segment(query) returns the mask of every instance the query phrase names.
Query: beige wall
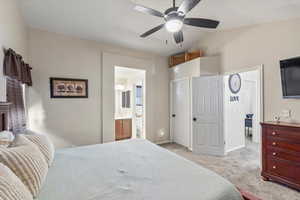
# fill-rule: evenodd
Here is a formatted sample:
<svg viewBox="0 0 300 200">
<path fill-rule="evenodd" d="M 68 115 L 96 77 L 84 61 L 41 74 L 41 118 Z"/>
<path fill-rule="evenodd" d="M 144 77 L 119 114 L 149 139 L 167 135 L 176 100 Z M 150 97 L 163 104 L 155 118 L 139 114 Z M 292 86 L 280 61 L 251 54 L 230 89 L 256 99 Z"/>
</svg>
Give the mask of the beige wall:
<svg viewBox="0 0 300 200">
<path fill-rule="evenodd" d="M 280 114 L 283 109 L 292 109 L 292 118 L 297 121 L 300 121 L 300 100 L 287 100 L 282 98 L 281 84 L 280 75 L 279 60 L 296 56 L 300 56 L 300 19 L 292 20 L 253 26 L 214 33 L 200 40 L 198 47 L 204 49 L 208 55 L 220 55 L 222 60 L 222 66 L 221 71 L 228 72 L 252 67 L 263 64 L 264 66 L 264 96 L 265 100 L 264 104 L 265 116 L 265 120 L 273 120 L 274 116 Z"/>
<path fill-rule="evenodd" d="M 2 70 L 4 54 L 2 48 L 10 48 L 14 49 L 17 53 L 21 54 L 26 60 L 27 56 L 27 40 L 26 29 L 25 24 L 20 13 L 20 9 L 18 5 L 18 0 L 0 0 L 0 57 L 1 62 L 0 65 L 0 101 L 6 101 L 6 84 L 5 79 L 3 75 L 3 68 Z"/>
<path fill-rule="evenodd" d="M 33 68 L 33 87 L 30 88 L 28 101 L 29 127 L 32 131 L 46 133 L 53 139 L 57 147 L 62 147 L 76 145 L 83 145 L 100 143 L 102 139 L 102 121 L 109 120 L 111 116 L 103 114 L 102 119 L 102 91 L 106 89 L 103 85 L 102 72 L 103 68 L 102 63 L 104 52 L 108 52 L 113 55 L 121 55 L 129 58 L 146 60 L 153 63 L 154 68 L 151 68 L 151 81 L 155 83 L 153 93 L 154 97 L 152 103 L 154 107 L 151 111 L 153 118 L 148 122 L 153 128 L 150 134 L 152 141 L 159 141 L 169 139 L 168 108 L 168 71 L 166 58 L 159 57 L 150 54 L 98 43 L 92 41 L 82 40 L 57 34 L 33 29 L 29 29 L 29 49 L 30 57 Z M 89 99 L 50 99 L 49 95 L 49 77 L 68 77 L 89 79 Z M 167 134 L 161 138 L 156 137 L 156 132 L 160 129 L 164 129 Z M 104 109 L 109 105 L 105 104 Z M 114 88 L 112 88 L 112 93 L 114 92 Z M 113 134 L 112 132 L 108 133 L 105 134 Z"/>
<path fill-rule="evenodd" d="M 168 121 L 169 113 L 169 80 L 167 59 L 162 57 L 143 59 L 134 57 L 119 55 L 108 53 L 104 53 L 103 56 L 103 124 L 103 141 L 107 142 L 115 140 L 115 136 L 109 133 L 114 132 L 114 105 L 109 102 L 114 102 L 114 81 L 113 77 L 114 73 L 114 66 L 123 66 L 138 69 L 146 70 L 146 138 L 154 142 L 161 142 L 169 139 L 169 119 Z M 164 134 L 161 138 L 160 135 L 163 132 Z"/>
</svg>

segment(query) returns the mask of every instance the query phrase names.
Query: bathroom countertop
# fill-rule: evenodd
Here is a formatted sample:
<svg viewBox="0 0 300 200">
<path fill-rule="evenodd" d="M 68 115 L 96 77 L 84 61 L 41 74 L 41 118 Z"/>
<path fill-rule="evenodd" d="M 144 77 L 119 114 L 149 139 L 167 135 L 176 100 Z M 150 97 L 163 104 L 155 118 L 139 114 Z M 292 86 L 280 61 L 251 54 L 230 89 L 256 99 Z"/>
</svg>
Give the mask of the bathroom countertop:
<svg viewBox="0 0 300 200">
<path fill-rule="evenodd" d="M 115 120 L 130 119 L 132 119 L 132 116 L 123 116 L 125 117 L 122 116 L 120 117 L 115 117 Z"/>
</svg>

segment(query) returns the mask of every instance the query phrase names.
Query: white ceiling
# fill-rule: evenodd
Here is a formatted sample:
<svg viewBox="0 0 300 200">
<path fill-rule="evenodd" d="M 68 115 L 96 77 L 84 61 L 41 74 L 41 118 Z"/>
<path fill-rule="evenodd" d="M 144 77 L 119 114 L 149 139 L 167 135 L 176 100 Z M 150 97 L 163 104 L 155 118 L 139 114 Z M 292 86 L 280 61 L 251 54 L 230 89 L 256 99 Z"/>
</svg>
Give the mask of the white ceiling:
<svg viewBox="0 0 300 200">
<path fill-rule="evenodd" d="M 210 30 L 184 26 L 184 36 L 185 40 L 182 47 L 174 44 L 173 37 L 164 29 L 156 33 L 145 39 L 139 38 L 139 35 L 152 28 L 162 23 L 162 19 L 134 11 L 134 3 L 145 5 L 156 9 L 163 12 L 171 6 L 172 0 L 19 0 L 22 6 L 22 10 L 28 25 L 32 27 L 82 38 L 102 42 L 109 43 L 136 49 L 149 51 L 165 55 L 168 55 L 188 49 L 190 47 L 202 37 L 209 33 Z M 300 17 L 300 0 L 202 0 L 197 7 L 192 10 L 187 17 L 202 17 L 220 20 L 221 23 L 218 29 L 220 30 L 286 19 Z M 177 4 L 181 3 L 178 0 Z M 168 44 L 165 43 L 168 39 Z"/>
</svg>

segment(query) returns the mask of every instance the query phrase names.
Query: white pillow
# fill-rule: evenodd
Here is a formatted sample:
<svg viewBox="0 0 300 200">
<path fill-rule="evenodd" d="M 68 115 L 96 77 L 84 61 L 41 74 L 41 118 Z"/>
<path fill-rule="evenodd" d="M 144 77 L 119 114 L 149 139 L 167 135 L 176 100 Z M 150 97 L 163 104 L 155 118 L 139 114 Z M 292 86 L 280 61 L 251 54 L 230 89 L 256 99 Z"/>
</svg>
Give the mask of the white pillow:
<svg viewBox="0 0 300 200">
<path fill-rule="evenodd" d="M 37 196 L 44 182 L 47 175 L 48 170 L 48 166 L 43 155 L 37 146 L 22 135 L 17 135 L 11 147 L 7 148 L 0 148 L 0 162 L 2 163 L 12 170 L 19 179 L 21 180 L 31 193 L 34 198 Z"/>
<path fill-rule="evenodd" d="M 3 200 L 32 200 L 33 198 L 31 194 L 24 184 L 22 182 L 9 168 L 4 165 L 0 163 L 0 199 Z"/>
<path fill-rule="evenodd" d="M 1 131 L 0 134 L 0 147 L 7 147 L 11 144 L 14 139 L 14 136 L 12 132 L 8 131 Z"/>
<path fill-rule="evenodd" d="M 45 135 L 41 135 L 35 134 L 33 135 L 25 135 L 25 137 L 35 144 L 37 145 L 37 146 L 43 154 L 46 161 L 49 167 L 50 167 L 53 161 L 54 157 L 55 149 L 53 144 L 49 138 Z"/>
</svg>

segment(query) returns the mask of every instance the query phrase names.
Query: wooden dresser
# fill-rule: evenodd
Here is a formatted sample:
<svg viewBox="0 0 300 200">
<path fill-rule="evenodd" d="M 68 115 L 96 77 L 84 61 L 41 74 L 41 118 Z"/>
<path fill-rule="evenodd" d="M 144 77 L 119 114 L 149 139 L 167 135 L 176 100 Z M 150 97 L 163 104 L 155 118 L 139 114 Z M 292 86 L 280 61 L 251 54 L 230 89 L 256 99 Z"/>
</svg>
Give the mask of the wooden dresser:
<svg viewBox="0 0 300 200">
<path fill-rule="evenodd" d="M 269 180 L 281 183 L 296 189 L 300 191 L 300 124 L 279 123 L 273 122 L 264 122 L 266 123 L 261 123 L 262 127 L 262 172 L 261 174 L 265 181 Z"/>
</svg>

